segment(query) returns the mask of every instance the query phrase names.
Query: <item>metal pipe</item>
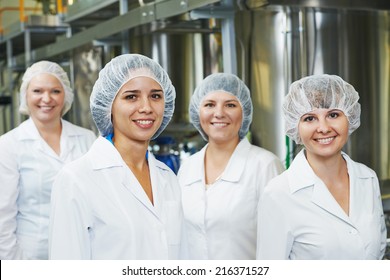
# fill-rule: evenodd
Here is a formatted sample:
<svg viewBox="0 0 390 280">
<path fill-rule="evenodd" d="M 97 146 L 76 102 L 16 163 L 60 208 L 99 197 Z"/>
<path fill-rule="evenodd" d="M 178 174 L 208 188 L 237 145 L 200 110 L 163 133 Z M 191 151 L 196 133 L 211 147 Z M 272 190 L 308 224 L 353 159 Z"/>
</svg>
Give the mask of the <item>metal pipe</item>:
<svg viewBox="0 0 390 280">
<path fill-rule="evenodd" d="M 2 21 L 2 16 L 3 12 L 13 12 L 20 11 L 20 7 L 4 7 L 0 8 L 0 34 L 3 34 L 4 28 L 3 30 Z M 33 11 L 33 12 L 37 11 L 37 8 L 25 7 L 24 10 Z"/>
<path fill-rule="evenodd" d="M 129 30 L 123 30 L 122 32 L 121 30 L 122 42 L 121 46 L 122 52 L 122 54 L 128 53 L 130 52 L 129 43 L 130 38 L 129 35 Z M 120 15 L 126 14 L 129 10 L 128 8 L 128 4 L 127 0 L 120 0 Z"/>
<path fill-rule="evenodd" d="M 63 9 L 62 0 L 58 0 L 56 1 L 57 5 L 57 14 L 62 15 L 63 13 Z"/>
<path fill-rule="evenodd" d="M 26 21 L 24 11 L 24 0 L 19 0 L 19 10 L 20 22 L 23 23 Z"/>
<path fill-rule="evenodd" d="M 236 50 L 235 33 L 234 20 L 234 16 L 221 20 L 222 46 L 223 62 L 223 66 L 224 72 L 233 74 L 237 74 L 237 63 Z"/>
<path fill-rule="evenodd" d="M 25 54 L 25 68 L 26 68 L 30 66 L 32 61 L 31 60 L 31 33 L 30 29 L 26 29 L 24 34 L 24 38 Z"/>
</svg>

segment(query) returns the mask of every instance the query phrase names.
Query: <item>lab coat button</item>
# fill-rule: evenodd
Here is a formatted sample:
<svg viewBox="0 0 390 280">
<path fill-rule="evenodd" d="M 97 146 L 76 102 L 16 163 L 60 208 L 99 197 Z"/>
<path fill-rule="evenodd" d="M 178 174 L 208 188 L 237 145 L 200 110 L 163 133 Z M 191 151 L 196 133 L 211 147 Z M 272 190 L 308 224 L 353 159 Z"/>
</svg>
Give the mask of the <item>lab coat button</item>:
<svg viewBox="0 0 390 280">
<path fill-rule="evenodd" d="M 351 229 L 349 232 L 350 234 L 355 235 L 358 233 L 356 229 Z"/>
</svg>

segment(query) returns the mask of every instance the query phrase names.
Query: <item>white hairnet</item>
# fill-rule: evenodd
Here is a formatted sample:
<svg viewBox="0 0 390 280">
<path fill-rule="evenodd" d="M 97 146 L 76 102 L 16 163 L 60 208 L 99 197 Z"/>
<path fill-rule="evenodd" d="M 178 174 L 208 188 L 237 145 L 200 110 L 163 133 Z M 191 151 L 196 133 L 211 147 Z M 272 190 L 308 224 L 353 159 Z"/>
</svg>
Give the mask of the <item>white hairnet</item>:
<svg viewBox="0 0 390 280">
<path fill-rule="evenodd" d="M 155 61 L 145 56 L 137 54 L 124 54 L 114 58 L 99 72 L 99 76 L 93 87 L 90 99 L 90 105 L 92 116 L 101 135 L 106 136 L 113 132 L 113 126 L 111 120 L 111 112 L 113 102 L 118 92 L 122 86 L 133 78 L 143 76 L 152 78 L 160 85 L 164 93 L 165 106 L 163 120 L 160 127 L 153 136 L 152 139 L 157 138 L 160 133 L 164 130 L 173 116 L 174 108 L 174 103 L 176 95 L 175 89 L 166 71 Z"/>
<path fill-rule="evenodd" d="M 359 97 L 358 93 L 353 86 L 346 82 L 338 76 L 334 75 L 323 74 L 305 77 L 292 83 L 290 87 L 289 92 L 285 97 L 283 105 L 283 109 L 285 120 L 285 131 L 288 136 L 298 144 L 302 144 L 299 134 L 298 129 L 300 118 L 305 114 L 316 109 L 337 109 L 342 111 L 348 119 L 349 123 L 349 135 L 360 126 L 360 114 L 361 110 L 358 101 Z"/>
<path fill-rule="evenodd" d="M 32 78 L 38 75 L 43 74 L 51 74 L 59 80 L 63 87 L 65 93 L 64 100 L 64 106 L 62 110 L 62 117 L 70 109 L 73 102 L 74 96 L 73 90 L 72 90 L 68 76 L 61 66 L 54 62 L 48 61 L 40 61 L 35 63 L 28 67 L 24 74 L 22 79 L 22 83 L 20 89 L 20 101 L 19 112 L 23 114 L 29 115 L 29 109 L 27 105 L 26 95 L 28 86 Z"/>
<path fill-rule="evenodd" d="M 239 138 L 241 139 L 245 137 L 249 130 L 249 127 L 252 121 L 253 107 L 249 90 L 243 81 L 233 74 L 223 73 L 216 73 L 208 76 L 197 86 L 190 100 L 189 111 L 190 122 L 195 126 L 205 140 L 208 141 L 208 137 L 203 130 L 200 123 L 200 105 L 205 96 L 214 91 L 224 91 L 235 96 L 238 100 L 242 108 L 242 124 L 239 131 Z"/>
</svg>

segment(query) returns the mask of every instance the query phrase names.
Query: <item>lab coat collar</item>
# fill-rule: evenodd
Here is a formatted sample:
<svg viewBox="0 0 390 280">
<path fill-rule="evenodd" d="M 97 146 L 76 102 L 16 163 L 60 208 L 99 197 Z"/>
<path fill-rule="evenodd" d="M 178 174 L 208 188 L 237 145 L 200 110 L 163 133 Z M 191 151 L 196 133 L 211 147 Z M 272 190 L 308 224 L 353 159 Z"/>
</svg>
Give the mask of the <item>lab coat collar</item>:
<svg viewBox="0 0 390 280">
<path fill-rule="evenodd" d="M 36 140 L 41 138 L 37 128 L 36 127 L 32 119 L 30 118 L 28 119 L 22 123 L 21 123 L 19 127 L 21 132 L 18 136 L 18 140 L 22 141 L 25 140 Z"/>
<path fill-rule="evenodd" d="M 162 173 L 169 172 L 173 172 L 165 164 L 155 158 L 154 155 L 149 152 L 148 160 L 152 187 L 153 197 L 153 206 L 149 199 L 143 190 L 143 198 L 142 202 L 157 218 L 161 220 L 161 214 L 163 210 L 163 205 L 161 204 L 162 200 L 161 198 L 164 197 L 164 191 L 166 187 L 167 189 L 169 183 L 166 179 L 166 177 L 161 177 L 161 173 L 157 171 L 160 169 L 166 171 Z"/>
<path fill-rule="evenodd" d="M 113 144 L 103 137 L 99 136 L 95 141 L 91 147 L 89 152 L 90 152 L 95 160 L 92 163 L 92 169 L 96 170 L 115 167 L 120 167 L 125 165 L 124 161 L 118 151 Z"/>
<path fill-rule="evenodd" d="M 321 181 L 314 172 L 310 166 L 305 156 L 304 149 L 299 152 L 292 163 L 287 172 L 290 189 L 291 193 L 293 193 L 307 187 L 312 186 L 317 183 Z M 352 167 L 353 162 L 351 158 L 345 153 L 341 152 L 344 159 L 346 160 L 349 174 L 352 176 L 351 172 L 353 172 L 353 176 L 355 176 L 358 178 L 368 178 L 375 177 L 375 173 L 371 170 L 367 168 L 363 168 L 362 164 L 357 164 L 354 171 Z M 296 174 L 300 174 L 300 176 L 296 176 Z M 305 172 L 300 172 L 305 169 Z"/>
<path fill-rule="evenodd" d="M 95 170 L 107 168 L 124 166 L 126 165 L 122 158 L 120 154 L 113 144 L 105 138 L 100 135 L 95 141 L 90 149 L 90 153 L 92 153 L 94 158 L 97 158 L 92 162 L 92 166 Z M 148 160 L 149 162 L 149 166 L 154 166 L 161 169 L 166 170 L 170 170 L 165 164 L 160 161 L 156 160 L 154 156 L 149 152 Z"/>
<path fill-rule="evenodd" d="M 189 174 L 186 174 L 185 178 L 183 178 L 184 180 L 185 185 L 190 185 L 196 182 L 200 181 L 204 181 L 204 162 L 205 152 L 207 148 L 208 144 L 206 144 L 200 151 L 194 154 L 189 158 L 188 159 L 188 164 L 189 166 L 188 170 L 190 170 Z"/>
<path fill-rule="evenodd" d="M 31 117 L 20 125 L 20 132 L 18 136 L 19 141 L 31 140 L 35 141 L 34 148 L 46 154 L 51 157 L 59 160 L 66 159 L 69 153 L 71 153 L 75 146 L 75 141 L 69 141 L 67 140 L 75 136 L 82 135 L 81 130 L 77 129 L 73 129 L 74 125 L 67 121 L 61 119 L 62 127 L 61 137 L 60 140 L 61 152 L 60 157 L 45 143 Z"/>
<path fill-rule="evenodd" d="M 65 136 L 70 137 L 79 136 L 83 135 L 83 131 L 80 129 L 73 129 L 71 128 L 76 126 L 73 124 L 63 119 L 61 119 L 62 125 L 63 131 L 62 129 L 62 134 Z"/>
<path fill-rule="evenodd" d="M 342 152 L 342 154 L 347 163 L 347 166 L 350 177 L 355 177 L 362 179 L 372 178 L 376 178 L 377 177 L 375 172 L 371 169 L 364 165 L 360 163 L 354 162 L 346 153 Z M 355 163 L 354 168 L 352 168 L 352 164 Z"/>
<path fill-rule="evenodd" d="M 232 182 L 238 182 L 242 175 L 246 166 L 246 162 L 250 151 L 251 145 L 248 140 L 245 138 L 239 142 L 232 155 L 221 177 L 221 180 Z M 192 184 L 198 181 L 204 181 L 204 162 L 205 152 L 209 144 L 208 144 L 200 150 L 198 153 L 194 154 L 189 162 L 190 166 L 189 168 L 192 172 L 184 179 L 186 185 Z"/>
<path fill-rule="evenodd" d="M 123 187 L 130 191 L 133 196 L 138 200 L 155 216 L 160 219 L 161 208 L 160 201 L 161 193 L 167 184 L 164 178 L 160 178 L 157 169 L 161 169 L 169 171 L 169 167 L 157 160 L 155 158 L 150 152 L 148 158 L 152 188 L 153 188 L 153 192 L 154 206 L 152 204 L 136 178 L 130 170 L 113 144 L 103 137 L 99 136 L 95 141 L 89 151 L 94 159 L 92 163 L 92 167 L 94 170 L 109 169 L 117 167 L 121 167 L 122 178 L 118 178 L 122 183 Z M 137 185 L 131 185 L 130 182 L 136 182 Z"/>
<path fill-rule="evenodd" d="M 317 182 L 319 178 L 315 174 L 308 162 L 306 158 L 304 153 L 304 149 L 298 153 L 298 155 L 294 159 L 290 167 L 288 168 L 287 173 L 291 193 L 294 193 L 304 188 L 312 186 Z M 301 171 L 304 170 L 304 172 Z M 299 174 L 299 176 L 296 175 Z"/>
<path fill-rule="evenodd" d="M 251 145 L 247 139 L 248 138 L 243 138 L 238 144 L 233 153 L 222 175 L 221 179 L 225 181 L 235 182 L 239 181 L 246 167 L 246 162 L 248 159 L 251 146 Z"/>
<path fill-rule="evenodd" d="M 18 136 L 18 140 L 36 140 L 41 138 L 40 134 L 33 121 L 31 118 L 30 118 L 19 125 L 21 133 Z M 73 125 L 69 122 L 65 120 L 61 119 L 62 126 L 62 130 L 61 137 L 71 137 L 75 136 L 82 135 L 82 130 L 78 130 L 72 129 Z"/>
<path fill-rule="evenodd" d="M 127 166 L 123 166 L 122 171 L 123 169 L 122 186 L 125 188 L 156 217 L 159 218 L 160 209 L 158 210 L 155 208 L 147 196 L 145 192 L 139 182 L 135 176 Z M 152 188 L 154 202 L 157 200 L 158 195 L 157 191 L 155 187 L 152 187 L 157 183 L 153 179 L 155 171 L 151 165 L 150 168 L 150 173 Z"/>
<path fill-rule="evenodd" d="M 287 172 L 288 179 L 290 186 L 290 190 L 292 194 L 308 187 L 313 187 L 311 201 L 318 206 L 322 208 L 326 211 L 339 218 L 351 225 L 354 226 L 350 219 L 331 194 L 326 186 L 323 182 L 314 172 L 310 166 L 304 154 L 304 150 L 302 150 L 296 157 Z M 353 192 L 352 188 L 354 188 L 355 178 L 365 178 L 374 177 L 375 174 L 362 167 L 358 164 L 358 169 L 354 169 L 352 166 L 353 162 L 348 155 L 342 152 L 342 156 L 346 159 L 349 174 L 351 179 L 350 184 L 351 192 Z M 300 173 L 300 176 L 295 175 Z"/>
<path fill-rule="evenodd" d="M 168 171 L 171 169 L 164 163 L 156 159 L 154 155 L 153 154 L 149 152 L 149 158 L 148 156 L 149 166 L 153 166 L 151 165 L 158 167 L 156 168 L 162 169 Z"/>
</svg>

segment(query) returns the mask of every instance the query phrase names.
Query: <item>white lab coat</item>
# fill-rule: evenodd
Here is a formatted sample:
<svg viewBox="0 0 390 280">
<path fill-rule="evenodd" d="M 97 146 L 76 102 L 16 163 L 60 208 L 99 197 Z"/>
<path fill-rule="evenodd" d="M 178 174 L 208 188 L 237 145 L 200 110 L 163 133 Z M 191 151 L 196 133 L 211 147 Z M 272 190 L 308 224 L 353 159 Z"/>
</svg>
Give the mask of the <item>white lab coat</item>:
<svg viewBox="0 0 390 280">
<path fill-rule="evenodd" d="M 92 131 L 74 125 L 62 119 L 62 131 L 60 143 L 61 153 L 59 157 L 41 137 L 32 119 L 28 119 L 14 129 L 0 137 L 0 259 L 48 259 L 48 232 L 50 205 L 50 195 L 53 181 L 55 176 L 65 163 L 72 161 L 85 153 L 96 138 Z"/>
<path fill-rule="evenodd" d="M 272 153 L 262 148 L 250 144 L 245 137 L 237 146 L 228 163 L 220 180 L 206 190 L 205 185 L 204 157 L 208 144 L 200 151 L 184 161 L 178 173 L 179 181 L 182 188 L 182 200 L 189 245 L 189 258 L 194 259 L 256 259 L 257 205 L 265 186 L 270 179 L 284 171 L 284 167 L 278 158 Z"/>
<path fill-rule="evenodd" d="M 350 205 L 349 216 L 345 213 L 324 184 L 315 174 L 307 161 L 302 150 L 296 157 L 287 171 L 272 180 L 268 184 L 261 200 L 259 218 L 258 252 L 257 257 L 261 259 L 302 259 L 306 260 L 317 259 L 379 259 L 383 257 L 386 245 L 386 230 L 378 180 L 375 172 L 364 165 L 353 161 L 344 152 L 342 155 L 346 161 L 350 180 Z"/>
<path fill-rule="evenodd" d="M 49 242 L 50 252 L 49 259 L 104 259 L 108 260 L 131 259 L 177 259 L 184 256 L 185 247 L 182 241 L 183 219 L 180 188 L 175 174 L 163 163 L 155 159 L 153 155 L 149 153 L 148 159 L 154 204 L 151 203 L 145 192 L 112 143 L 103 137 L 99 137 L 85 156 L 65 166 L 56 179 L 52 194 L 52 211 Z"/>
</svg>

